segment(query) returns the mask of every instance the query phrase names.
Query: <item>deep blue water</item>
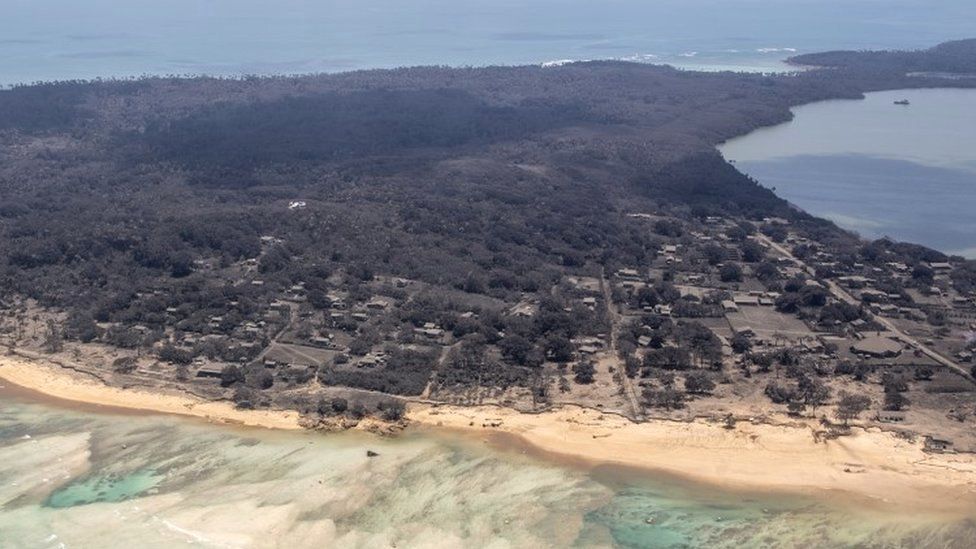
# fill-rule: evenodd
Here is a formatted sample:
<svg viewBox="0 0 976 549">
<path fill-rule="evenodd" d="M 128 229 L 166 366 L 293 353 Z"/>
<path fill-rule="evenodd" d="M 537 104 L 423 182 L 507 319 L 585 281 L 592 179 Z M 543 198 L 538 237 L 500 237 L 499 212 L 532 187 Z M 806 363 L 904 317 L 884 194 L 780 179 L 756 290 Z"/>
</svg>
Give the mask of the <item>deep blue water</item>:
<svg viewBox="0 0 976 549">
<path fill-rule="evenodd" d="M 0 85 L 41 80 L 158 74 L 191 74 L 300 73 L 425 64 L 468 65 L 540 63 L 564 59 L 626 58 L 701 68 L 743 70 L 782 70 L 780 60 L 794 53 L 839 48 L 916 48 L 930 46 L 942 41 L 976 35 L 976 2 L 969 0 L 527 0 L 0 0 Z"/>
</svg>

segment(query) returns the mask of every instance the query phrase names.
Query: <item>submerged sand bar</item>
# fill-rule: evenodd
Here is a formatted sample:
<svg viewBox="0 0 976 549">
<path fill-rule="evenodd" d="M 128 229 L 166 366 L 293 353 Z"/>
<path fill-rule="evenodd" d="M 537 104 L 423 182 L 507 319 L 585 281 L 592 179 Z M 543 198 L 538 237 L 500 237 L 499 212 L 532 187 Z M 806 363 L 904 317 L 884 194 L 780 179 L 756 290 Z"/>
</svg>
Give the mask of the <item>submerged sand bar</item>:
<svg viewBox="0 0 976 549">
<path fill-rule="evenodd" d="M 663 420 L 635 423 L 621 416 L 574 406 L 532 415 L 505 408 L 411 404 L 407 416 L 415 426 L 482 436 L 498 435 L 513 436 L 544 455 L 585 465 L 614 464 L 668 473 L 730 489 L 800 492 L 844 492 L 889 504 L 904 505 L 919 511 L 976 516 L 976 454 L 929 454 L 922 451 L 922 441 L 910 441 L 879 429 L 854 429 L 852 436 L 817 442 L 814 423 L 776 424 L 738 421 L 734 429 L 726 429 L 721 423 L 702 420 L 690 422 Z M 57 399 L 127 409 L 191 416 L 217 422 L 277 429 L 300 429 L 299 414 L 293 411 L 252 411 L 235 409 L 231 403 L 206 401 L 181 393 L 158 394 L 139 390 L 110 387 L 57 366 L 16 357 L 0 357 L 0 379 Z"/>
</svg>

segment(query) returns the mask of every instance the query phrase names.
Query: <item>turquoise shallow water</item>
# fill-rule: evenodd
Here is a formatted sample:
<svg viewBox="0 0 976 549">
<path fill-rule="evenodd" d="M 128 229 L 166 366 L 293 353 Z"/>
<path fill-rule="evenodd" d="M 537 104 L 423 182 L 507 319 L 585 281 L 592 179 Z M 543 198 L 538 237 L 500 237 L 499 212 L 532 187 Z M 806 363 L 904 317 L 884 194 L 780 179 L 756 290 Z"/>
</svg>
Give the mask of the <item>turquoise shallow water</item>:
<svg viewBox="0 0 976 549">
<path fill-rule="evenodd" d="M 803 547 L 970 547 L 976 533 L 976 523 L 871 511 L 839 500 L 733 493 L 659 476 L 607 467 L 584 471 L 531 458 L 513 450 L 491 449 L 478 440 L 455 440 L 434 434 L 414 434 L 391 440 L 371 436 L 273 432 L 216 427 L 172 417 L 105 415 L 53 408 L 11 398 L 0 390 L 0 548 L 108 547 L 316 547 Z M 381 455 L 368 459 L 367 448 Z"/>
</svg>

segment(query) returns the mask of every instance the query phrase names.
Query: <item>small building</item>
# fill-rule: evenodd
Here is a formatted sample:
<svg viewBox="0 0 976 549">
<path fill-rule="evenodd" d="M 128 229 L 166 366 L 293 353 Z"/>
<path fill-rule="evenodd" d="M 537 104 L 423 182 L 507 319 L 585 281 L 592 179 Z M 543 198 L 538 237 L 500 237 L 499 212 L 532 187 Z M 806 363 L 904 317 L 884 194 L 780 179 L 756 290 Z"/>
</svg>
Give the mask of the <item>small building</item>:
<svg viewBox="0 0 976 549">
<path fill-rule="evenodd" d="M 759 306 L 759 297 L 751 295 L 738 294 L 734 296 L 733 301 L 735 305 L 740 306 Z"/>
<path fill-rule="evenodd" d="M 627 268 L 617 270 L 616 275 L 620 278 L 626 280 L 641 281 L 641 275 L 637 269 Z"/>
<path fill-rule="evenodd" d="M 197 370 L 196 377 L 201 378 L 219 379 L 222 375 L 222 368 L 212 365 L 204 365 Z"/>
<path fill-rule="evenodd" d="M 930 436 L 926 436 L 924 446 L 924 450 L 933 453 L 942 453 L 951 452 L 953 444 L 951 441 L 943 439 L 938 439 Z"/>
<path fill-rule="evenodd" d="M 901 423 L 905 421 L 906 417 L 906 413 L 901 411 L 896 411 L 882 410 L 877 413 L 877 420 L 884 423 Z"/>
<path fill-rule="evenodd" d="M 723 300 L 721 303 L 724 312 L 729 313 L 733 312 L 737 312 L 739 309 L 737 305 L 734 301 L 730 300 Z"/>
<path fill-rule="evenodd" d="M 870 336 L 854 343 L 850 348 L 851 352 L 863 356 L 871 358 L 893 358 L 899 356 L 903 349 L 902 344 L 886 337 L 876 336 Z"/>
</svg>

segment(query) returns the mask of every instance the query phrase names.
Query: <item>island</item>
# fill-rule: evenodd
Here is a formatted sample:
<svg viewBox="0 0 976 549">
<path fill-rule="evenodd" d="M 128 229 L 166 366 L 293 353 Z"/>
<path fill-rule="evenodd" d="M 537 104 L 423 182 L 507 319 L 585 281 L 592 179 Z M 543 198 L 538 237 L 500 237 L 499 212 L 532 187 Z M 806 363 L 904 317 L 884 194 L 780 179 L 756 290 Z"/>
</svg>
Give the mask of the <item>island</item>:
<svg viewBox="0 0 976 549">
<path fill-rule="evenodd" d="M 272 428 L 400 430 L 407 424 L 520 437 L 537 451 L 658 469 L 747 486 L 846 489 L 892 499 L 907 497 L 939 507 L 971 502 L 976 475 L 976 263 L 910 243 L 863 239 L 796 208 L 722 159 L 715 145 L 755 129 L 788 120 L 793 106 L 881 90 L 929 87 L 975 87 L 976 39 L 914 52 L 835 52 L 794 57 L 803 70 L 787 74 L 702 73 L 637 63 L 600 61 L 544 66 L 462 68 L 422 67 L 294 77 L 168 78 L 43 83 L 0 91 L 0 376 L 28 390 L 77 401 L 166 412 Z"/>
</svg>

